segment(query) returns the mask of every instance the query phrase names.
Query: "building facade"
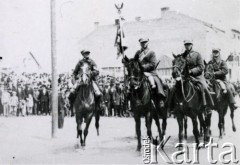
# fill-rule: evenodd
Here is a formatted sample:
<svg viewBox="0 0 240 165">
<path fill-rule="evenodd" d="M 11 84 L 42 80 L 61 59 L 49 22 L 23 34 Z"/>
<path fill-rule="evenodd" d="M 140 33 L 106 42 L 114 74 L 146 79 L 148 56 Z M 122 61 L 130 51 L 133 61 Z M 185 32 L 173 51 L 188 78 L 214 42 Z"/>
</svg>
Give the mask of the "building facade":
<svg viewBox="0 0 240 165">
<path fill-rule="evenodd" d="M 158 19 L 144 20 L 139 18 L 131 22 L 124 22 L 123 26 L 125 37 L 125 43 L 128 47 L 125 53 L 129 58 L 133 57 L 136 52 L 140 47 L 138 40 L 143 37 L 148 37 L 150 41 L 149 45 L 150 49 L 155 51 L 157 58 L 163 58 L 157 69 L 160 76 L 171 76 L 171 64 L 172 53 L 177 54 L 183 53 L 184 49 L 183 41 L 187 39 L 193 40 L 193 49 L 199 52 L 208 63 L 210 59 L 213 48 L 220 48 L 222 56 L 225 60 L 232 52 L 240 53 L 240 32 L 236 30 L 227 31 L 214 26 L 214 25 L 208 23 L 177 12 L 169 10 L 169 8 L 161 8 L 161 14 Z M 123 74 L 123 69 L 117 68 L 122 65 L 121 58 L 117 59 L 117 51 L 114 45 L 117 27 L 116 24 L 119 21 L 115 21 L 115 23 L 111 25 L 101 25 L 99 22 L 94 31 L 81 40 L 79 44 L 82 47 L 79 49 L 86 48 L 92 51 L 92 57 L 98 64 L 104 70 L 113 74 L 119 73 Z M 235 75 L 237 71 L 236 66 L 230 69 L 231 75 Z M 166 66 L 164 61 L 168 61 Z"/>
</svg>

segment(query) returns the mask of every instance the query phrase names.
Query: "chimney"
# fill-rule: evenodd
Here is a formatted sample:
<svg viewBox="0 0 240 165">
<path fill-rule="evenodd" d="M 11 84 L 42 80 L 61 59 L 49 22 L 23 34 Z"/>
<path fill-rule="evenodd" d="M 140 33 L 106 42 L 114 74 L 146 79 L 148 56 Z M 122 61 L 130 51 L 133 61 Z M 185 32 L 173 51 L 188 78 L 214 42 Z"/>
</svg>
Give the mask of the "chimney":
<svg viewBox="0 0 240 165">
<path fill-rule="evenodd" d="M 119 19 L 115 19 L 115 25 L 119 25 Z"/>
<path fill-rule="evenodd" d="M 94 26 L 96 29 L 99 25 L 99 22 L 94 22 Z"/>
<path fill-rule="evenodd" d="M 168 12 L 170 8 L 168 7 L 164 7 L 162 8 L 161 9 L 161 17 L 163 18 L 165 16 L 166 12 Z"/>
<path fill-rule="evenodd" d="M 141 21 L 141 17 L 139 16 L 137 17 L 135 17 L 136 22 L 137 21 Z"/>
</svg>

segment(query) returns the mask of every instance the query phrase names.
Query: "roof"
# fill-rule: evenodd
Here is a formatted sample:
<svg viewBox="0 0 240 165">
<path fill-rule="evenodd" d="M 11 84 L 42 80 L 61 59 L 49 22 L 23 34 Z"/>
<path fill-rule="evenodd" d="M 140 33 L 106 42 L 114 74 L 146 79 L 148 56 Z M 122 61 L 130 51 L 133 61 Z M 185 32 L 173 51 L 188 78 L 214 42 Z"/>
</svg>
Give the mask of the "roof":
<svg viewBox="0 0 240 165">
<path fill-rule="evenodd" d="M 188 39 L 193 39 L 194 43 L 194 48 L 204 55 L 206 55 L 206 43 L 207 29 L 211 29 L 215 32 L 219 34 L 225 35 L 225 31 L 216 27 L 211 24 L 205 22 L 174 11 L 169 11 L 161 18 L 129 22 L 125 22 L 123 27 L 125 36 L 126 44 L 128 48 L 125 53 L 129 58 L 133 57 L 136 52 L 140 47 L 138 40 L 143 37 L 147 37 L 151 40 L 149 46 L 151 50 L 155 51 L 157 58 L 164 57 L 163 61 L 164 60 L 170 60 L 166 58 L 172 56 L 172 53 L 179 53 L 183 52 L 184 48 L 183 44 L 183 40 Z M 111 66 L 112 67 L 118 66 L 122 66 L 121 57 L 117 60 L 117 50 L 114 45 L 117 29 L 116 25 L 112 24 L 113 25 L 104 25 L 98 26 L 95 30 L 85 37 L 79 42 L 80 49 L 87 49 L 91 50 L 91 56 L 97 63 L 101 67 Z M 170 65 L 169 61 L 166 65 Z"/>
</svg>

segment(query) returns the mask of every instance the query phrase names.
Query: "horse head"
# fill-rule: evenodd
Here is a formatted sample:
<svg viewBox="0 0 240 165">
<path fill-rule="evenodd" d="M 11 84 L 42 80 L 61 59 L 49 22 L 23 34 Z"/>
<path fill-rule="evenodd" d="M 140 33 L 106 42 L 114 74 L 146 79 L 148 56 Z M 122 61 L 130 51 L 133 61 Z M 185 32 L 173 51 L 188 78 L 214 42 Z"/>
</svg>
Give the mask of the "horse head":
<svg viewBox="0 0 240 165">
<path fill-rule="evenodd" d="M 173 54 L 174 60 L 173 58 L 172 64 L 173 68 L 172 73 L 172 77 L 177 81 L 181 80 L 181 75 L 183 71 L 183 70 L 185 67 L 185 59 L 180 54 L 178 55 Z"/>
<path fill-rule="evenodd" d="M 132 59 L 128 59 L 126 56 L 125 60 L 124 64 L 125 64 L 127 70 L 128 80 L 130 84 L 130 87 L 133 87 L 133 89 L 136 89 L 140 87 L 142 81 L 144 76 L 143 77 L 143 72 L 139 61 L 138 60 L 133 58 Z"/>
<path fill-rule="evenodd" d="M 83 63 L 82 64 L 80 68 L 79 75 L 80 84 L 84 84 L 85 85 L 90 84 L 91 78 L 91 69 L 89 64 L 85 62 Z"/>
</svg>

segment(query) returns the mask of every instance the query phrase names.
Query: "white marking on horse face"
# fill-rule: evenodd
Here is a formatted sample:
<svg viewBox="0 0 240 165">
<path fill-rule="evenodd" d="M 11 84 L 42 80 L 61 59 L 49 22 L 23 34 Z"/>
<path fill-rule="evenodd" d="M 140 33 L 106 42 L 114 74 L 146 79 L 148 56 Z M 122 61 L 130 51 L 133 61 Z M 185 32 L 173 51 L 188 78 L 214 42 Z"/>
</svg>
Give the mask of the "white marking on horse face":
<svg viewBox="0 0 240 165">
<path fill-rule="evenodd" d="M 181 79 L 181 77 L 178 77 L 177 76 L 176 81 L 180 81 Z"/>
<path fill-rule="evenodd" d="M 82 69 L 84 73 L 85 73 L 88 67 L 88 64 L 87 63 L 83 63 Z"/>
<path fill-rule="evenodd" d="M 86 74 L 87 71 L 89 66 L 88 65 L 87 63 L 83 63 L 83 66 L 80 68 L 82 68 L 83 76 L 82 74 L 82 79 L 83 83 L 86 83 L 88 79 L 87 75 Z"/>
</svg>

